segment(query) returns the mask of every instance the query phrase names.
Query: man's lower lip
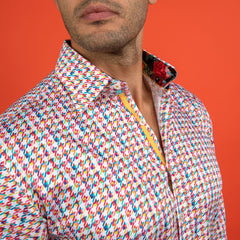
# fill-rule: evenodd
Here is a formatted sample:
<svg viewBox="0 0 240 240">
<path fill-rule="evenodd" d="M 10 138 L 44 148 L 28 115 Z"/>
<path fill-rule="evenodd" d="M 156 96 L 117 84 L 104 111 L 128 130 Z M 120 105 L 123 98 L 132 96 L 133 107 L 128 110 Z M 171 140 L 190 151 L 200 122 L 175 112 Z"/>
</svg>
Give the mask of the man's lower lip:
<svg viewBox="0 0 240 240">
<path fill-rule="evenodd" d="M 114 16 L 115 15 L 117 14 L 113 12 L 95 12 L 93 13 L 92 13 L 82 16 L 82 20 L 83 19 L 88 22 L 94 22 L 104 20 Z"/>
</svg>

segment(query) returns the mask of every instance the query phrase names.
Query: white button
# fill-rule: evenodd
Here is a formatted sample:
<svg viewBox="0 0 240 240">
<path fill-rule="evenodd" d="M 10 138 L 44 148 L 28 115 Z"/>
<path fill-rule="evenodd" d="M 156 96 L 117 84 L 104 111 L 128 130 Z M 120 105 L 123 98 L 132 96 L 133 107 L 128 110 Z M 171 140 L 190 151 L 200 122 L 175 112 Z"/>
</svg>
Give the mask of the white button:
<svg viewBox="0 0 240 240">
<path fill-rule="evenodd" d="M 184 215 L 185 214 L 181 213 L 179 215 L 180 219 L 183 219 Z"/>
<path fill-rule="evenodd" d="M 144 120 L 141 119 L 139 122 L 140 125 L 144 125 L 144 123 L 145 125 Z"/>
<path fill-rule="evenodd" d="M 120 90 L 122 88 L 120 83 L 118 82 L 114 84 L 114 88 L 118 90 Z"/>
</svg>

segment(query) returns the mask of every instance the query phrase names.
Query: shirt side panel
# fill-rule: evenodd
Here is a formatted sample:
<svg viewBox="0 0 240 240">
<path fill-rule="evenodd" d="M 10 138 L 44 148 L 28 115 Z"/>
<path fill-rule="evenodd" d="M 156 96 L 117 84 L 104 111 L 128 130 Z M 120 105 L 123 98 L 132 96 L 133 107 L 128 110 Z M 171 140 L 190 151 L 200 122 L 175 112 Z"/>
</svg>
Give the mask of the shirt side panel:
<svg viewBox="0 0 240 240">
<path fill-rule="evenodd" d="M 211 137 L 209 134 L 209 119 L 205 108 L 201 102 L 193 95 L 181 87 L 175 84 L 170 84 L 170 88 L 163 101 L 163 111 L 167 109 L 169 110 L 163 114 L 165 118 L 161 127 L 165 149 L 167 166 L 172 177 L 174 192 L 178 202 L 178 216 L 180 227 L 180 231 L 181 239 L 190 239 L 207 238 L 218 235 L 212 227 L 212 223 L 220 206 L 222 208 L 222 184 L 220 172 L 216 159 Z M 221 223 L 221 231 L 220 236 L 226 237 L 224 215 L 223 211 L 221 211 L 221 217 L 219 214 L 218 218 Z"/>
</svg>

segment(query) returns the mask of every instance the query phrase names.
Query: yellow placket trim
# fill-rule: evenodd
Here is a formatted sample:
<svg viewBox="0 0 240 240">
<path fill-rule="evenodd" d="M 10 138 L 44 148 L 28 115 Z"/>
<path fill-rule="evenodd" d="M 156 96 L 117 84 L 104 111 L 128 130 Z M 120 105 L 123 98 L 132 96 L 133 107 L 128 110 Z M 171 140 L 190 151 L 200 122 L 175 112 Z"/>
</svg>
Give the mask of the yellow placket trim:
<svg viewBox="0 0 240 240">
<path fill-rule="evenodd" d="M 141 128 L 145 134 L 145 135 L 153 148 L 156 153 L 164 165 L 166 165 L 166 162 L 164 157 L 159 149 L 157 144 L 154 141 L 154 140 L 151 135 L 147 129 L 145 125 L 140 124 Z M 134 111 L 127 100 L 126 94 L 122 93 L 119 95 L 124 105 L 134 116 L 137 120 L 139 123 L 140 121 L 140 119 L 136 112 Z"/>
</svg>

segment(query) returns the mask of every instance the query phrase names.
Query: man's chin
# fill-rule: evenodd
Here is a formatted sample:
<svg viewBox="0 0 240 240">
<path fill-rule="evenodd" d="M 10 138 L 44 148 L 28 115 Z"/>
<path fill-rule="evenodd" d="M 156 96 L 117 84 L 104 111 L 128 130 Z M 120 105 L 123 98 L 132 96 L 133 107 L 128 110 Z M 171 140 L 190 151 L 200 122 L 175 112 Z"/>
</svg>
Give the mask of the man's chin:
<svg viewBox="0 0 240 240">
<path fill-rule="evenodd" d="M 106 36 L 91 36 L 91 38 L 84 38 L 78 39 L 80 40 L 75 43 L 88 51 L 93 52 L 98 52 L 109 53 L 118 51 L 124 47 L 125 43 L 125 41 L 120 41 L 122 40 L 118 38 L 116 39 L 107 38 Z"/>
</svg>

